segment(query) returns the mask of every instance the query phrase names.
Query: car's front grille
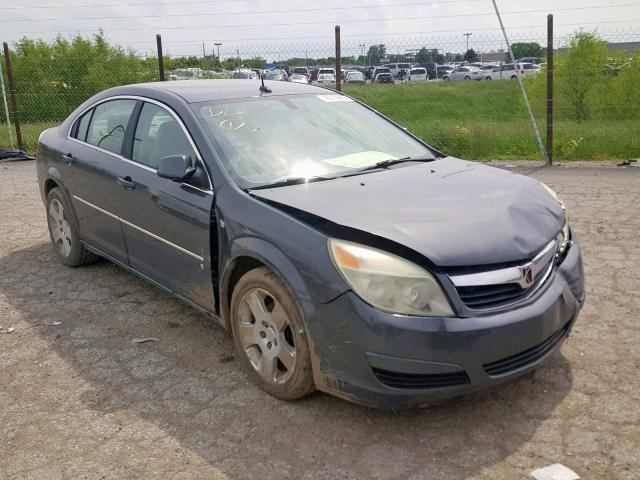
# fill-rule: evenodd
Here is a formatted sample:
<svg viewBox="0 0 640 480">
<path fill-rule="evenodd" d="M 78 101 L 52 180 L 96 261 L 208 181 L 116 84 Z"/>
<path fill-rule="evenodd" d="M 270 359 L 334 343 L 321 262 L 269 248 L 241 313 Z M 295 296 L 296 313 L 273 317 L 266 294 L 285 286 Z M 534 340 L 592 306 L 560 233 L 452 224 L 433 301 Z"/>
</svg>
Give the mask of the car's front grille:
<svg viewBox="0 0 640 480">
<path fill-rule="evenodd" d="M 418 374 L 398 372 L 394 372 L 372 367 L 373 372 L 380 382 L 389 387 L 403 389 L 428 389 L 450 387 L 469 384 L 470 382 L 468 376 L 464 371 L 449 373 L 427 374 Z"/>
<path fill-rule="evenodd" d="M 531 364 L 537 361 L 553 349 L 555 345 L 565 337 L 569 329 L 569 323 L 541 343 L 524 351 L 496 361 L 482 365 L 486 373 L 491 376 L 497 376 L 507 374 Z"/>
<path fill-rule="evenodd" d="M 459 295 L 464 304 L 470 308 L 475 309 L 482 309 L 497 308 L 506 305 L 513 304 L 525 299 L 542 285 L 546 278 L 542 277 L 528 288 L 523 288 L 517 284 L 502 284 L 475 286 L 459 287 L 457 289 Z"/>
<path fill-rule="evenodd" d="M 466 274 L 453 275 L 450 277 L 455 286 L 461 301 L 470 309 L 479 310 L 494 309 L 504 307 L 525 300 L 533 295 L 551 276 L 554 264 L 557 244 L 555 240 L 548 244 L 535 258 L 524 264 Z"/>
</svg>

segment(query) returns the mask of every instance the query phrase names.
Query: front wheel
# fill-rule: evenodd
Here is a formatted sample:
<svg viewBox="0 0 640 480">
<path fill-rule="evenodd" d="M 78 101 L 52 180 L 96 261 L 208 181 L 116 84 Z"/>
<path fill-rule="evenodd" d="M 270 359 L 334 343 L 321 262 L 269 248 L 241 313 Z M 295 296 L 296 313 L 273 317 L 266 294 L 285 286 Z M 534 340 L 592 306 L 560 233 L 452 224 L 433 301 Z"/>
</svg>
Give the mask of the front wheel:
<svg viewBox="0 0 640 480">
<path fill-rule="evenodd" d="M 443 77 L 443 81 L 450 81 L 450 78 L 448 76 L 444 76 L 446 77 Z"/>
<path fill-rule="evenodd" d="M 54 247 L 59 260 L 65 265 L 75 267 L 94 262 L 98 259 L 98 256 L 86 249 L 80 242 L 77 227 L 78 223 L 73 210 L 66 197 L 58 187 L 51 189 L 47 196 L 47 210 L 48 224 L 51 241 Z"/>
<path fill-rule="evenodd" d="M 464 80 L 471 80 L 471 77 L 470 76 L 466 76 L 465 75 Z"/>
<path fill-rule="evenodd" d="M 310 354 L 305 326 L 301 314 L 292 295 L 280 279 L 269 268 L 261 267 L 248 272 L 239 280 L 233 291 L 230 310 L 232 330 L 237 354 L 241 362 L 254 382 L 267 392 L 279 399 L 288 400 L 298 399 L 309 394 L 315 390 L 313 379 Z"/>
<path fill-rule="evenodd" d="M 512 75 L 510 78 L 513 80 L 517 80 L 517 76 L 516 75 Z"/>
<path fill-rule="evenodd" d="M 493 79 L 489 76 L 488 76 L 484 79 L 490 81 Z"/>
</svg>

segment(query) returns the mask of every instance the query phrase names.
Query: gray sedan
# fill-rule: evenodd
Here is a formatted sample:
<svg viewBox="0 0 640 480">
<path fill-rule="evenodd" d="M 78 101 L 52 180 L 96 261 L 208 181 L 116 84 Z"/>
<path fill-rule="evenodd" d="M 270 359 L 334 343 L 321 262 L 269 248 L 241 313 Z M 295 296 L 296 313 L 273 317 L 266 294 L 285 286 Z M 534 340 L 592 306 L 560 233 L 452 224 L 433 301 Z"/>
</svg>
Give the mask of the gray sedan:
<svg viewBox="0 0 640 480">
<path fill-rule="evenodd" d="M 318 389 L 364 405 L 393 408 L 428 404 L 502 383 L 536 368 L 558 349 L 571 330 L 585 298 L 580 247 L 569 225 L 563 202 L 553 190 L 530 178 L 448 156 L 434 149 L 377 112 L 342 94 L 322 88 L 287 82 L 248 82 L 244 80 L 204 80 L 140 84 L 109 89 L 87 100 L 59 126 L 42 132 L 37 158 L 37 173 L 53 246 L 62 265 L 77 267 L 105 258 L 197 308 L 232 332 L 238 360 L 258 386 L 280 399 L 298 399 Z"/>
</svg>

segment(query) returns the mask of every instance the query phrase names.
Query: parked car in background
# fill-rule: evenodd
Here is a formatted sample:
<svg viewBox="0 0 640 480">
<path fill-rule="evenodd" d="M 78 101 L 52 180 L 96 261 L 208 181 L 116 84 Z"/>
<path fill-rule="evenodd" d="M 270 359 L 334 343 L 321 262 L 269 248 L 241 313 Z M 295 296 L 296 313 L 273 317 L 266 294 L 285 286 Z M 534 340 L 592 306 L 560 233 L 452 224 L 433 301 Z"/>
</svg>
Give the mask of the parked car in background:
<svg viewBox="0 0 640 480">
<path fill-rule="evenodd" d="M 374 83 L 381 84 L 394 84 L 394 79 L 391 73 L 385 72 L 384 72 L 376 74 L 374 79 Z"/>
<path fill-rule="evenodd" d="M 335 68 L 321 67 L 320 69 L 319 67 L 318 75 L 323 74 L 330 74 L 336 76 L 336 73 Z"/>
<path fill-rule="evenodd" d="M 254 71 L 249 69 L 238 69 L 240 70 L 235 70 L 232 74 L 232 78 L 235 79 L 257 79 L 259 78 L 258 74 Z"/>
<path fill-rule="evenodd" d="M 414 68 L 410 70 L 407 80 L 410 82 L 424 82 L 428 80 L 428 74 L 426 68 Z"/>
<path fill-rule="evenodd" d="M 511 64 L 504 64 L 491 71 L 483 71 L 483 78 L 486 80 L 493 80 L 516 79 L 520 76 L 522 78 L 531 77 L 537 75 L 540 71 L 540 67 L 530 63 L 518 63 L 514 66 L 511 62 Z"/>
<path fill-rule="evenodd" d="M 365 84 L 365 78 L 363 73 L 359 71 L 349 71 L 346 73 L 345 82 L 347 84 Z"/>
<path fill-rule="evenodd" d="M 517 63 L 531 63 L 535 65 L 539 65 L 547 61 L 546 60 L 546 59 L 539 57 L 524 57 L 517 60 Z"/>
<path fill-rule="evenodd" d="M 375 82 L 378 75 L 383 73 L 388 74 L 390 74 L 393 78 L 393 75 L 391 71 L 388 67 L 375 67 L 372 74 L 372 81 Z"/>
<path fill-rule="evenodd" d="M 436 78 L 438 79 L 442 79 L 453 71 L 455 68 L 448 66 L 438 66 L 436 69 Z"/>
<path fill-rule="evenodd" d="M 306 67 L 295 67 L 292 72 L 292 75 L 296 74 L 300 74 L 308 76 L 310 75 L 310 72 L 308 68 Z"/>
<path fill-rule="evenodd" d="M 64 266 L 79 267 L 103 257 L 191 305 L 230 331 L 236 362 L 256 385 L 280 400 L 294 400 L 318 390 L 369 406 L 395 408 L 426 405 L 502 384 L 536 370 L 559 349 L 572 330 L 585 299 L 584 278 L 579 242 L 569 226 L 565 205 L 557 194 L 534 178 L 444 155 L 371 109 L 340 93 L 301 84 L 269 82 L 270 94 L 260 95 L 259 83 L 240 80 L 190 80 L 129 85 L 106 90 L 85 101 L 61 124 L 40 134 L 36 165 L 38 184 L 47 219 L 53 253 Z M 97 281 L 108 269 L 99 268 L 75 277 L 73 295 L 83 296 L 82 282 Z M 542 395 L 547 382 L 529 383 L 520 402 Z M 113 297 L 114 309 L 137 321 L 137 310 Z M 206 356 L 206 341 L 214 342 L 210 355 L 228 336 L 219 335 L 197 345 Z M 113 342 L 129 342 L 125 330 L 110 333 Z M 50 262 L 50 253 L 38 251 L 33 261 Z M 144 328 L 159 329 L 162 318 L 151 318 Z M 188 338 L 203 330 L 187 321 Z M 216 362 L 208 362 L 209 376 L 215 376 Z M 81 328 L 88 336 L 96 326 L 88 323 Z M 294 409 L 316 408 L 309 403 L 296 405 Z M 100 362 L 110 362 L 107 350 Z"/>
<path fill-rule="evenodd" d="M 447 81 L 470 80 L 480 80 L 484 77 L 482 75 L 483 71 L 476 67 L 465 66 L 463 67 L 459 67 L 444 76 L 443 80 Z"/>
<path fill-rule="evenodd" d="M 282 70 L 272 70 L 274 71 L 269 71 L 266 75 L 265 79 L 267 80 L 282 81 L 288 81 L 289 79 L 288 75 L 287 75 L 286 71 Z"/>
<path fill-rule="evenodd" d="M 309 83 L 309 79 L 307 75 L 294 73 L 290 78 L 290 81 L 296 83 L 300 83 L 307 84 Z"/>
<path fill-rule="evenodd" d="M 326 87 L 335 87 L 336 83 L 336 76 L 332 73 L 319 73 L 317 80 L 313 83 L 316 85 Z"/>
<path fill-rule="evenodd" d="M 384 67 L 387 67 L 390 71 L 394 78 L 397 78 L 400 72 L 400 71 L 404 70 L 407 74 L 409 72 L 411 68 L 411 64 L 409 63 L 391 63 L 389 64 L 385 64 Z"/>
<path fill-rule="evenodd" d="M 365 78 L 368 80 L 372 80 L 373 78 L 373 74 L 375 70 L 375 68 L 374 66 L 370 66 L 365 68 Z"/>
</svg>

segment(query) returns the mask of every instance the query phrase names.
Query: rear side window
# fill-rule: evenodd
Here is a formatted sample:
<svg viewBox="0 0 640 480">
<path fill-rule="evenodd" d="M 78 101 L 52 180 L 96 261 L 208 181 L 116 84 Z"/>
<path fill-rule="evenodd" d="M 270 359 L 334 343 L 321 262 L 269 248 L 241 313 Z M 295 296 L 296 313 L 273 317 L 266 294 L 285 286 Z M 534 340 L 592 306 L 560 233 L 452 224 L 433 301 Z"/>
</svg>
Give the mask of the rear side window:
<svg viewBox="0 0 640 480">
<path fill-rule="evenodd" d="M 114 100 L 105 102 L 96 106 L 87 131 L 86 142 L 90 144 L 104 149 L 117 154 L 121 154 L 123 144 L 127 125 L 136 104 L 136 100 L 130 100 Z"/>
<path fill-rule="evenodd" d="M 144 103 L 136 128 L 133 145 L 132 160 L 152 168 L 157 169 L 160 159 L 167 156 L 176 155 L 188 155 L 196 162 L 197 156 L 184 132 L 178 122 L 166 109 L 150 103 Z"/>
<path fill-rule="evenodd" d="M 73 134 L 72 137 L 85 142 L 86 138 L 89 124 L 93 112 L 93 108 L 83 115 L 80 119 L 76 121 L 75 129 L 72 132 Z"/>
</svg>

